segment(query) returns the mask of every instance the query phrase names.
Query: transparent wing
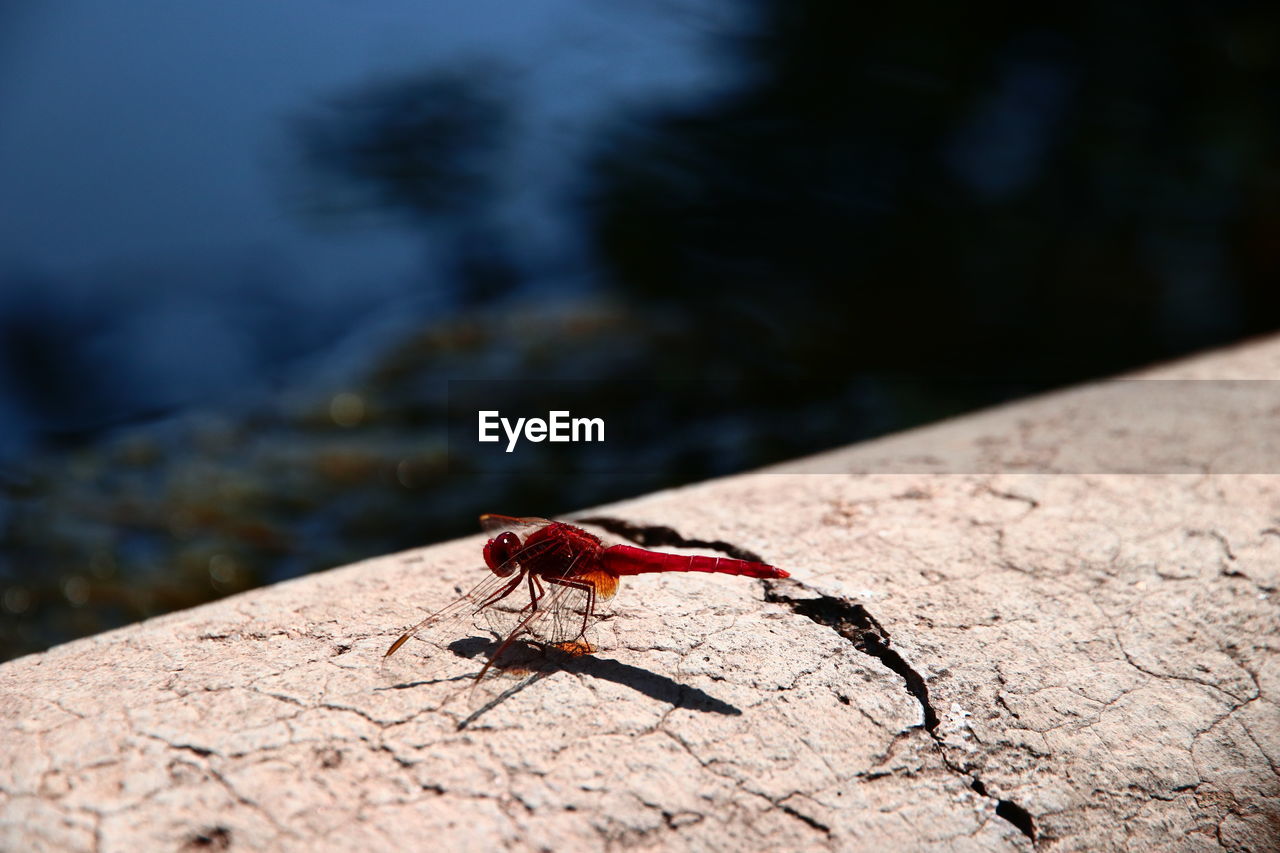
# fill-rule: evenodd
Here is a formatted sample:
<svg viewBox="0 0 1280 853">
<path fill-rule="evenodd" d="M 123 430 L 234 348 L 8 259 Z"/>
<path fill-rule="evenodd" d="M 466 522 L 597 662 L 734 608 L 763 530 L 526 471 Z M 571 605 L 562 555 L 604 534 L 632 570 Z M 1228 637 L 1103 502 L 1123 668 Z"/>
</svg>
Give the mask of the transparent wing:
<svg viewBox="0 0 1280 853">
<path fill-rule="evenodd" d="M 481 526 L 486 532 L 495 533 L 510 531 L 518 534 L 522 539 L 548 525 L 555 523 L 555 520 L 539 517 L 515 517 L 496 514 L 485 514 L 480 517 Z M 561 520 L 565 523 L 584 528 L 599 539 L 605 547 L 620 544 L 638 544 L 638 542 L 625 539 L 607 526 L 600 524 L 601 519 L 586 519 L 584 520 Z"/>
<path fill-rule="evenodd" d="M 575 642 L 582 638 L 594 613 L 594 601 L 589 585 L 534 578 L 534 587 L 542 592 L 535 604 L 527 589 L 530 581 L 524 580 L 526 592 L 517 599 L 514 595 L 484 610 L 484 618 L 490 630 L 501 638 L 516 640 L 524 638 L 552 645 Z"/>
<path fill-rule="evenodd" d="M 485 514 L 480 517 L 480 523 L 483 530 L 494 533 L 508 531 L 518 534 L 522 540 L 532 533 L 548 525 L 553 523 L 550 519 L 535 517 L 514 517 L 495 514 Z"/>
<path fill-rule="evenodd" d="M 486 608 L 486 603 L 502 593 L 516 578 L 504 578 L 485 569 L 485 576 L 473 587 L 407 630 L 390 646 L 383 658 L 384 663 L 412 638 L 426 646 L 420 653 L 426 660 L 414 662 L 414 671 L 420 676 L 426 676 L 438 670 L 453 658 L 473 656 L 458 647 L 458 642 L 476 634 L 476 616 Z M 415 642 L 415 649 L 423 648 Z"/>
<path fill-rule="evenodd" d="M 415 665 L 415 671 L 422 677 L 437 670 L 452 657 L 477 657 L 484 652 L 477 643 L 459 643 L 469 637 L 488 633 L 488 628 L 497 625 L 494 629 L 500 640 L 507 637 L 515 627 L 534 612 L 527 607 L 529 600 L 526 574 L 518 569 L 518 561 L 534 556 L 541 551 L 554 546 L 554 542 L 544 541 L 521 549 L 495 573 L 485 569 L 484 576 L 476 585 L 407 630 L 392 644 L 384 655 L 384 663 L 412 638 L 428 646 L 424 651 L 426 661 Z M 510 575 L 503 577 L 504 570 L 510 570 Z"/>
</svg>

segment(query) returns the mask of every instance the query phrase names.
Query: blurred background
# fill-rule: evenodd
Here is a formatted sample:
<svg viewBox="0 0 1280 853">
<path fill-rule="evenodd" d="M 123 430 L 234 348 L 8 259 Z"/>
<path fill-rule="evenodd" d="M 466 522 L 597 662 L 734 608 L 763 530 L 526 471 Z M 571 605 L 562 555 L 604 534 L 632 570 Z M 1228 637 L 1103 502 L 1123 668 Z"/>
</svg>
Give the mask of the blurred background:
<svg viewBox="0 0 1280 853">
<path fill-rule="evenodd" d="M 846 0 L 379 0 L 215 0 L 0 4 L 0 659 L 313 570 L 474 531 L 477 513 L 549 514 L 810 453 L 1036 391 L 1119 371 L 1280 328 L 1280 12 L 1266 3 L 1084 2 L 1046 11 L 942 3 L 864 5 Z M 597 390 L 611 415 L 655 424 L 642 473 L 581 476 L 557 469 L 478 474 L 445 465 L 448 379 L 575 380 Z M 633 379 L 676 379 L 669 394 L 621 394 Z"/>
</svg>

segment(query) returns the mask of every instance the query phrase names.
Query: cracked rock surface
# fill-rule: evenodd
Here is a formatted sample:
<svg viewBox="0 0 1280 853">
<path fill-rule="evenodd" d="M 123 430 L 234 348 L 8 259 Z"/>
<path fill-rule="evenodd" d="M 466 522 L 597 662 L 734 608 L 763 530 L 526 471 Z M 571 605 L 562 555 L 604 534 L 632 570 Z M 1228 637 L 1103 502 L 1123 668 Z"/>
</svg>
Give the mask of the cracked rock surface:
<svg viewBox="0 0 1280 853">
<path fill-rule="evenodd" d="M 590 513 L 648 547 L 689 547 L 760 558 L 793 571 L 793 580 L 767 581 L 693 574 L 629 578 L 591 634 L 596 654 L 501 676 L 472 691 L 464 678 L 491 641 L 468 629 L 445 651 L 412 642 L 390 668 L 379 661 L 391 639 L 479 578 L 481 536 L 361 563 L 181 612 L 0 665 L 0 850 L 544 849 L 548 850 L 810 848 L 849 850 L 1270 850 L 1280 845 L 1280 476 L 1269 474 L 1088 474 L 1061 472 L 1057 452 L 1105 416 L 1108 389 L 1085 387 L 761 472 L 657 494 Z M 1161 369 L 1150 377 L 1265 378 L 1280 369 L 1280 341 L 1268 341 Z M 1232 451 L 1233 435 L 1168 429 L 1139 445 L 1198 459 Z M 947 445 L 988 457 L 973 473 L 932 472 Z"/>
</svg>

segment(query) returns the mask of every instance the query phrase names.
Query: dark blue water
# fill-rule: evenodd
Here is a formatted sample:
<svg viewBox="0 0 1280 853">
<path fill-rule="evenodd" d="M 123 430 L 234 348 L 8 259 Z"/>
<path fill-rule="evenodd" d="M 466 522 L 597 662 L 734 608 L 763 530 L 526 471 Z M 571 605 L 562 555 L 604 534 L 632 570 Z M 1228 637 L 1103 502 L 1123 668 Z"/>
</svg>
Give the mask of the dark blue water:
<svg viewBox="0 0 1280 853">
<path fill-rule="evenodd" d="M 413 321 L 450 312 L 460 300 L 450 272 L 460 216 L 426 223 L 395 210 L 343 215 L 316 211 L 315 179 L 299 158 L 296 122 L 349 92 L 407 76 L 451 73 L 499 89 L 511 115 L 498 152 L 485 166 L 498 197 L 475 234 L 502 233 L 506 254 L 519 260 L 517 291 L 552 292 L 592 287 L 581 231 L 566 211 L 566 190 L 581 166 L 586 130 L 614 112 L 673 95 L 696 95 L 725 85 L 730 66 L 705 37 L 734 19 L 710 2 L 443 2 L 254 2 L 138 0 L 122 4 L 69 0 L 56 4 L 7 4 L 0 14 L 0 318 L 0 457 L 12 457 L 43 437 L 90 432 L 103 425 L 212 399 L 233 399 L 269 377 L 293 384 L 347 370 Z"/>
</svg>

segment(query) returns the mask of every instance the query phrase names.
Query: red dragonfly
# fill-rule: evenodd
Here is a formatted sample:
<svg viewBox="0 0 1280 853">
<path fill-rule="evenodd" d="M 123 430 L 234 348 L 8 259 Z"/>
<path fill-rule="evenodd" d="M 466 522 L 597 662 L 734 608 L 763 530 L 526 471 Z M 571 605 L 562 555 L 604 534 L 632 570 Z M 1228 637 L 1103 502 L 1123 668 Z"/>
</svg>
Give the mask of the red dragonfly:
<svg viewBox="0 0 1280 853">
<path fill-rule="evenodd" d="M 653 551 L 625 544 L 606 544 L 601 538 L 576 525 L 544 519 L 483 515 L 480 524 L 495 535 L 482 548 L 488 573 L 475 587 L 409 629 L 393 643 L 384 655 L 384 661 L 416 635 L 437 645 L 466 617 L 484 614 L 497 634 L 505 637 L 476 677 L 478 682 L 501 655 L 523 635 L 577 655 L 593 650 L 584 640 L 599 602 L 614 597 L 622 576 L 661 572 L 708 572 L 760 578 L 787 578 L 789 572 L 763 563 L 722 557 L 679 555 Z"/>
</svg>

